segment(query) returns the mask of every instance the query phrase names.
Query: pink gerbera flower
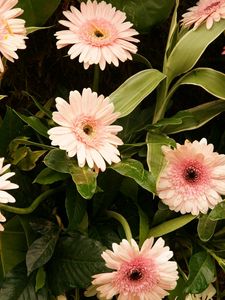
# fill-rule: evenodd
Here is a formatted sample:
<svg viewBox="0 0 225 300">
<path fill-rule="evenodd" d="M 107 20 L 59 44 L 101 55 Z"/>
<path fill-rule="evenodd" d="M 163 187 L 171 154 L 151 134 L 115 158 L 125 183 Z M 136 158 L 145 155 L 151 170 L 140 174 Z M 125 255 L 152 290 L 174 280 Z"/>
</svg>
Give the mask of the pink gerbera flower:
<svg viewBox="0 0 225 300">
<path fill-rule="evenodd" d="M 106 62 L 110 64 L 112 63 L 117 67 L 119 64 L 119 60 L 123 62 L 128 59 L 132 59 L 131 53 L 137 53 L 137 47 L 132 43 L 140 41 L 132 36 L 139 34 L 138 32 L 132 28 L 133 23 L 125 22 L 126 17 L 125 13 L 118 10 L 110 4 L 108 4 L 104 1 L 100 2 L 87 0 L 87 3 L 81 2 L 80 11 L 72 6 L 70 7 L 71 11 L 64 11 L 63 13 L 69 21 L 64 20 L 58 22 L 70 29 L 56 32 L 57 44 L 58 49 L 68 45 L 74 45 L 68 50 L 71 60 L 79 56 L 79 62 L 84 62 L 84 68 L 86 69 L 93 64 L 99 64 L 101 70 L 105 70 Z"/>
<path fill-rule="evenodd" d="M 108 268 L 116 270 L 112 272 L 99 274 L 93 276 L 92 286 L 85 292 L 85 296 L 89 297 L 97 293 L 98 298 L 103 299 L 111 299 L 118 294 L 118 300 L 159 300 L 168 294 L 167 290 L 172 290 L 175 288 L 178 277 L 177 268 L 177 263 L 169 260 L 173 255 L 173 252 L 169 250 L 168 246 L 164 247 L 165 243 L 163 239 L 159 238 L 153 246 L 154 238 L 151 238 L 146 240 L 140 250 L 136 242 L 132 238 L 131 243 L 124 239 L 120 244 L 113 243 L 112 246 L 113 251 L 107 250 L 102 253 L 102 256 L 105 261 Z"/>
<path fill-rule="evenodd" d="M 110 125 L 115 121 L 119 115 L 119 113 L 113 113 L 114 107 L 113 103 L 110 103 L 109 98 L 102 95 L 99 96 L 89 88 L 83 90 L 82 95 L 77 91 L 70 91 L 69 103 L 60 97 L 56 98 L 56 106 L 59 112 L 53 112 L 53 120 L 60 125 L 49 130 L 48 132 L 52 141 L 52 145 L 58 145 L 62 150 L 66 150 L 69 157 L 77 156 L 79 166 L 82 167 L 87 163 L 90 168 L 96 167 L 104 171 L 106 168 L 105 160 L 110 164 L 113 162 L 117 164 L 120 160 L 117 146 L 123 144 L 122 140 L 115 135 L 122 130 L 122 127 L 117 125 Z"/>
<path fill-rule="evenodd" d="M 164 203 L 168 205 L 170 209 L 183 214 L 190 213 L 194 215 L 198 215 L 201 212 L 206 214 L 209 208 L 214 208 L 214 206 L 222 200 L 220 194 L 225 195 L 225 155 L 220 155 L 216 152 L 213 152 L 213 144 L 207 144 L 207 140 L 204 138 L 199 141 L 201 142 L 195 141 L 192 143 L 186 140 L 184 145 L 177 144 L 176 150 L 166 146 L 162 147 L 167 163 L 161 174 L 157 184 L 157 189 L 158 195 Z"/>
<path fill-rule="evenodd" d="M 6 219 L 2 213 L 0 211 L 0 222 L 4 222 L 6 221 Z M 4 228 L 2 224 L 0 223 L 0 231 L 4 231 Z"/>
<path fill-rule="evenodd" d="M 182 15 L 183 18 L 181 22 L 184 27 L 188 27 L 194 25 L 193 30 L 197 29 L 204 21 L 206 24 L 206 28 L 209 29 L 213 26 L 213 22 L 219 22 L 221 18 L 222 19 L 225 19 L 225 1 L 223 0 L 200 0 L 196 5 L 188 9 L 188 10 L 189 11 Z"/>
<path fill-rule="evenodd" d="M 17 49 L 25 49 L 26 47 L 24 39 L 26 39 L 25 21 L 21 19 L 17 19 L 23 12 L 23 10 L 19 8 L 13 8 L 18 2 L 18 0 L 1 0 L 0 3 L 0 51 L 3 56 L 10 61 L 14 63 L 14 59 L 18 59 L 18 55 L 16 53 Z M 0 72 L 4 72 L 4 67 L 1 57 L 0 60 Z"/>
</svg>

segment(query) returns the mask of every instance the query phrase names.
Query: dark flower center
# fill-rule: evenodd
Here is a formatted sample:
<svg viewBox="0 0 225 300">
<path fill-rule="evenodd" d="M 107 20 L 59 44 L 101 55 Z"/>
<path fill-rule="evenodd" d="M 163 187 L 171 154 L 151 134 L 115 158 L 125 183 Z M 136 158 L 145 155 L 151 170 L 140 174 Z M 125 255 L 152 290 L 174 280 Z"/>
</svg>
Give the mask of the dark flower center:
<svg viewBox="0 0 225 300">
<path fill-rule="evenodd" d="M 185 179 L 190 182 L 196 182 L 194 181 L 198 180 L 200 174 L 199 173 L 198 169 L 194 168 L 196 167 L 191 166 L 189 167 L 186 169 L 185 168 L 184 175 Z"/>
<path fill-rule="evenodd" d="M 135 269 L 131 270 L 128 274 L 128 276 L 131 281 L 135 281 L 140 280 L 143 276 L 142 272 L 138 269 Z"/>
<path fill-rule="evenodd" d="M 83 128 L 84 133 L 88 135 L 91 135 L 93 131 L 93 130 L 92 126 L 91 126 L 87 124 L 87 126 L 86 124 Z"/>
<path fill-rule="evenodd" d="M 94 33 L 97 38 L 100 38 L 104 36 L 104 35 L 101 31 L 96 29 Z"/>
</svg>

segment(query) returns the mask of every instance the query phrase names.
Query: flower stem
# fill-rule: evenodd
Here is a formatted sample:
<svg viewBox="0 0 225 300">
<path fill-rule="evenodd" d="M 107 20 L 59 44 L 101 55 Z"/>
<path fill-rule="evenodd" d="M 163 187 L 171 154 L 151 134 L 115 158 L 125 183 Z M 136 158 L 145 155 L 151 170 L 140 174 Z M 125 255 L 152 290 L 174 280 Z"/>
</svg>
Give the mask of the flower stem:
<svg viewBox="0 0 225 300">
<path fill-rule="evenodd" d="M 52 189 L 44 192 L 36 198 L 30 206 L 25 208 L 21 208 L 10 206 L 4 204 L 0 204 L 0 209 L 6 211 L 11 212 L 17 214 L 29 214 L 33 212 L 39 205 L 42 201 L 44 201 L 47 197 L 56 193 L 57 193 L 63 189 L 64 185 L 63 185 L 58 188 Z"/>
<path fill-rule="evenodd" d="M 112 211 L 107 211 L 107 215 L 112 218 L 116 219 L 122 226 L 124 230 L 126 237 L 126 239 L 130 242 L 132 238 L 132 235 L 129 224 L 128 223 L 124 217 L 120 214 Z"/>
<path fill-rule="evenodd" d="M 96 92 L 98 92 L 99 86 L 100 71 L 99 66 L 100 65 L 96 64 L 94 66 L 94 72 L 93 85 L 92 90 Z"/>
</svg>

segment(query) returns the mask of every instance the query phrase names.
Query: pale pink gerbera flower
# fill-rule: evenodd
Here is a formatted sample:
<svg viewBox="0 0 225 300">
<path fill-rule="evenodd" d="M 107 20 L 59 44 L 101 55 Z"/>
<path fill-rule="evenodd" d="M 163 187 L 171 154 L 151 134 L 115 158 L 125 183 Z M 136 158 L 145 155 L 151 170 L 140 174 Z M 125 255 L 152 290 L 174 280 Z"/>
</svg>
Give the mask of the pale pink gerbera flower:
<svg viewBox="0 0 225 300">
<path fill-rule="evenodd" d="M 151 238 L 146 240 L 140 250 L 136 242 L 132 238 L 131 243 L 124 239 L 120 244 L 113 243 L 112 246 L 113 251 L 107 250 L 102 253 L 102 256 L 105 261 L 108 268 L 116 270 L 112 272 L 99 274 L 93 276 L 92 286 L 85 292 L 85 296 L 89 297 L 97 293 L 98 299 L 111 299 L 118 294 L 118 300 L 159 300 L 164 298 L 168 293 L 167 291 L 175 288 L 178 277 L 177 267 L 177 263 L 169 260 L 173 255 L 173 252 L 169 250 L 169 246 L 164 246 L 166 242 L 160 237 L 153 246 L 154 238 Z"/>
<path fill-rule="evenodd" d="M 123 144 L 122 140 L 115 135 L 122 130 L 122 127 L 117 125 L 110 125 L 118 118 L 119 114 L 112 111 L 115 109 L 113 103 L 110 103 L 109 98 L 102 95 L 99 96 L 89 88 L 86 89 L 83 89 L 82 95 L 77 91 L 71 91 L 69 97 L 69 103 L 60 97 L 56 98 L 56 106 L 58 110 L 57 112 L 53 112 L 53 120 L 60 125 L 49 130 L 48 132 L 52 141 L 52 145 L 58 145 L 62 150 L 66 150 L 69 157 L 77 156 L 79 166 L 82 167 L 87 163 L 90 168 L 96 167 L 104 171 L 106 167 L 105 159 L 110 164 L 113 162 L 117 164 L 120 160 L 117 146 Z"/>
<path fill-rule="evenodd" d="M 194 25 L 193 30 L 197 29 L 204 21 L 206 24 L 206 28 L 209 29 L 213 26 L 213 22 L 219 22 L 221 18 L 222 19 L 225 19 L 225 1 L 223 0 L 201 0 L 195 4 L 197 5 L 188 9 L 188 10 L 189 11 L 182 15 L 183 18 L 181 22 L 184 27 L 188 27 Z"/>
<path fill-rule="evenodd" d="M 158 195 L 164 203 L 168 205 L 170 209 L 183 214 L 190 213 L 194 215 L 198 215 L 201 212 L 206 214 L 209 208 L 214 208 L 214 206 L 222 200 L 220 194 L 225 195 L 225 155 L 220 155 L 216 152 L 213 152 L 213 144 L 207 144 L 207 140 L 204 138 L 199 141 L 201 142 L 195 141 L 192 143 L 186 140 L 184 145 L 177 144 L 176 150 L 166 146 L 162 147 L 167 163 L 160 176 L 157 185 L 157 189 Z"/>
<path fill-rule="evenodd" d="M 212 284 L 209 284 L 209 285 L 202 293 L 198 294 L 188 294 L 185 298 L 185 300 L 213 300 L 213 298 L 216 294 L 216 290 Z"/>
<path fill-rule="evenodd" d="M 0 231 L 4 231 L 4 228 L 2 224 L 1 223 L 1 222 L 5 222 L 6 220 L 6 219 L 0 211 Z"/>
<path fill-rule="evenodd" d="M 25 49 L 26 47 L 24 39 L 26 39 L 25 21 L 21 19 L 17 19 L 23 12 L 23 10 L 19 8 L 13 8 L 18 2 L 18 0 L 1 0 L 0 3 L 0 51 L 3 56 L 10 61 L 14 63 L 14 59 L 18 59 L 18 56 L 16 52 L 19 49 Z M 0 72 L 4 72 L 4 67 L 1 57 L 0 60 Z"/>
<path fill-rule="evenodd" d="M 72 6 L 70 7 L 71 11 L 64 11 L 63 13 L 69 21 L 63 20 L 58 22 L 70 29 L 56 32 L 57 44 L 58 49 L 71 44 L 74 45 L 68 50 L 71 60 L 79 56 L 79 62 L 84 64 L 84 68 L 86 69 L 93 64 L 99 64 L 101 70 L 105 70 L 106 62 L 109 64 L 113 63 L 115 66 L 119 66 L 119 60 L 123 62 L 128 59 L 132 59 L 131 53 L 137 53 L 137 47 L 131 42 L 136 42 L 140 41 L 132 36 L 139 34 L 138 32 L 132 28 L 133 23 L 125 22 L 126 17 L 125 13 L 118 10 L 110 4 L 108 4 L 104 1 L 100 2 L 87 0 L 87 3 L 81 1 L 80 11 Z"/>
</svg>

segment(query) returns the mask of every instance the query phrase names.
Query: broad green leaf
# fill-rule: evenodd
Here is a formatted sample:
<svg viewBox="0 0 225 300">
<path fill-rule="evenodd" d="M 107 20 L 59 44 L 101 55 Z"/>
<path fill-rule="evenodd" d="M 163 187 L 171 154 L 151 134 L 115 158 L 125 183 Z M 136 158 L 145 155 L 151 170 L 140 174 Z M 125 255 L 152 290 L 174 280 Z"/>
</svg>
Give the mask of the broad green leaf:
<svg viewBox="0 0 225 300">
<path fill-rule="evenodd" d="M 209 219 L 213 221 L 221 220 L 225 219 L 225 201 L 221 201 L 223 202 L 218 203 L 214 208 L 209 214 Z"/>
<path fill-rule="evenodd" d="M 65 151 L 54 149 L 49 152 L 46 156 L 44 160 L 44 163 L 50 168 L 57 171 L 57 172 L 68 173 L 71 175 L 73 180 L 76 185 L 78 191 L 81 195 L 83 198 L 88 199 L 92 198 L 96 190 L 97 184 L 96 182 L 97 174 L 93 171 L 87 167 L 79 168 L 81 167 L 77 166 L 77 162 L 73 159 L 71 159 L 67 156 Z"/>
<path fill-rule="evenodd" d="M 47 233 L 49 234 L 44 235 L 33 242 L 29 248 L 26 255 L 26 261 L 27 271 L 28 275 L 35 270 L 41 267 L 47 263 L 51 258 L 53 254 L 59 235 L 59 231 L 58 230 L 54 230 Z"/>
<path fill-rule="evenodd" d="M 49 300 L 47 289 L 43 289 L 37 293 L 35 290 L 35 276 L 27 277 L 26 267 L 24 263 L 21 263 L 12 269 L 6 276 L 0 291 L 0 299 L 3 300 Z"/>
<path fill-rule="evenodd" d="M 148 237 L 149 229 L 149 221 L 148 217 L 145 213 L 138 204 L 139 221 L 139 246 L 141 247 L 144 242 Z"/>
<path fill-rule="evenodd" d="M 180 111 L 171 118 L 179 119 L 183 122 L 181 124 L 164 126 L 165 127 L 161 130 L 167 134 L 172 134 L 188 130 L 192 130 L 198 128 L 202 126 L 225 110 L 225 101 L 221 100 L 215 100 L 186 110 Z"/>
<path fill-rule="evenodd" d="M 177 76 L 190 70 L 196 63 L 201 56 L 204 51 L 210 43 L 214 41 L 225 29 L 225 20 L 220 20 L 220 22 L 214 22 L 213 27 L 208 31 L 205 26 L 201 26 L 195 30 L 191 29 L 184 35 L 181 38 L 173 49 L 167 61 L 165 73 L 168 77 L 170 82 Z"/>
<path fill-rule="evenodd" d="M 100 257 L 104 249 L 100 243 L 96 241 L 86 237 L 79 234 L 74 233 L 73 237 L 65 237 L 60 239 L 57 244 L 55 253 L 50 262 L 48 269 L 47 275 L 52 289 L 54 293 L 58 295 L 64 293 L 67 289 L 76 287 L 85 288 L 89 286 L 91 281 L 91 276 L 106 271 L 104 260 Z"/>
<path fill-rule="evenodd" d="M 198 294 L 204 291 L 213 280 L 215 275 L 215 265 L 213 260 L 210 255 L 206 252 L 204 250 L 193 255 L 190 260 L 189 265 L 189 275 L 188 280 L 186 284 L 186 292 L 189 293 Z"/>
<path fill-rule="evenodd" d="M 37 292 L 42 288 L 43 288 L 46 282 L 46 273 L 43 267 L 40 267 L 37 272 L 36 276 L 35 291 L 36 292 Z"/>
<path fill-rule="evenodd" d="M 44 168 L 37 176 L 34 180 L 33 183 L 37 183 L 45 185 L 51 184 L 59 181 L 64 180 L 69 177 L 67 176 L 69 175 L 62 173 L 58 172 L 49 168 Z"/>
<path fill-rule="evenodd" d="M 177 282 L 176 288 L 170 292 L 169 296 L 168 294 L 168 299 L 171 300 L 175 300 L 173 299 L 180 300 L 185 300 L 186 297 L 185 294 L 186 281 L 181 277 L 180 276 Z"/>
<path fill-rule="evenodd" d="M 150 171 L 154 177 L 156 181 L 164 165 L 165 161 L 161 148 L 163 145 L 167 145 L 175 147 L 176 146 L 176 142 L 175 141 L 164 134 L 161 134 L 153 131 L 149 131 L 146 138 L 147 148 L 147 163 Z"/>
<path fill-rule="evenodd" d="M 20 113 L 14 111 L 21 119 L 22 120 L 28 125 L 41 135 L 47 138 L 48 138 L 48 133 L 47 135 L 48 128 L 42 123 L 40 119 L 34 116 L 28 116 L 30 117 L 25 116 Z"/>
<path fill-rule="evenodd" d="M 199 68 L 192 70 L 186 74 L 175 83 L 172 89 L 172 93 L 173 92 L 181 85 L 186 85 L 184 84 L 200 86 L 201 87 L 209 93 L 221 99 L 225 100 L 225 74 L 216 70 L 208 68 Z"/>
<path fill-rule="evenodd" d="M 65 203 L 66 211 L 69 223 L 68 228 L 68 230 L 73 230 L 77 229 L 77 228 L 83 219 L 85 215 L 86 211 L 86 201 L 77 194 L 75 189 L 74 186 L 68 186 L 66 192 L 66 199 Z"/>
<path fill-rule="evenodd" d="M 155 193 L 155 183 L 153 178 L 151 174 L 146 170 L 144 168 L 141 162 L 138 161 L 133 159 L 124 159 L 120 162 L 112 165 L 111 168 L 120 174 L 131 178 L 135 180 L 141 187 L 149 191 L 150 192 Z"/>
<path fill-rule="evenodd" d="M 54 12 L 60 3 L 60 0 L 53 0 L 49 1 L 43 0 L 19 0 L 17 6 L 23 9 L 24 11 L 22 18 L 26 20 L 26 26 L 42 26 Z"/>
<path fill-rule="evenodd" d="M 170 220 L 165 222 L 150 229 L 149 233 L 149 237 L 153 236 L 154 237 L 159 237 L 174 231 L 184 226 L 196 218 L 197 217 L 190 214 L 186 214 L 186 215 L 181 216 Z"/>
<path fill-rule="evenodd" d="M 0 128 L 0 156 L 3 157 L 1 156 L 5 157 L 6 156 L 9 143 L 16 137 L 20 135 L 23 129 L 23 123 L 20 119 L 13 111 L 11 108 L 7 107 L 7 110 L 4 118 Z"/>
<path fill-rule="evenodd" d="M 18 216 L 15 216 L 15 217 L 9 220 L 4 226 L 5 230 L 1 233 L 0 237 L 1 249 L 1 258 L 4 274 L 8 273 L 14 267 L 25 259 L 27 248 L 27 241 L 23 226 L 21 225 L 20 220 Z"/>
<path fill-rule="evenodd" d="M 25 171 L 29 171 L 35 168 L 37 160 L 46 153 L 46 150 L 44 150 L 30 151 L 32 150 L 28 147 L 26 147 L 26 156 L 21 159 L 18 163 L 17 165 L 21 170 Z"/>
<path fill-rule="evenodd" d="M 131 1 L 123 0 L 110 0 L 109 2 L 113 4 L 116 8 L 121 10 L 125 12 L 128 18 L 134 25 L 137 30 L 141 32 L 149 32 L 150 27 L 165 20 L 169 15 L 174 4 L 174 0 L 162 0 L 158 1 L 154 0 L 135 0 Z"/>
<path fill-rule="evenodd" d="M 205 242 L 209 240 L 213 236 L 217 223 L 218 222 L 210 220 L 209 216 L 207 215 L 202 215 L 199 219 L 198 225 L 197 229 L 198 233 L 200 239 Z"/>
<path fill-rule="evenodd" d="M 132 112 L 136 108 L 158 85 L 166 76 L 157 70 L 153 69 L 148 69 L 135 74 L 129 78 L 116 90 L 109 96 L 110 99 L 113 103 L 115 107 L 115 111 L 120 112 L 120 118 L 125 116 Z"/>
</svg>

